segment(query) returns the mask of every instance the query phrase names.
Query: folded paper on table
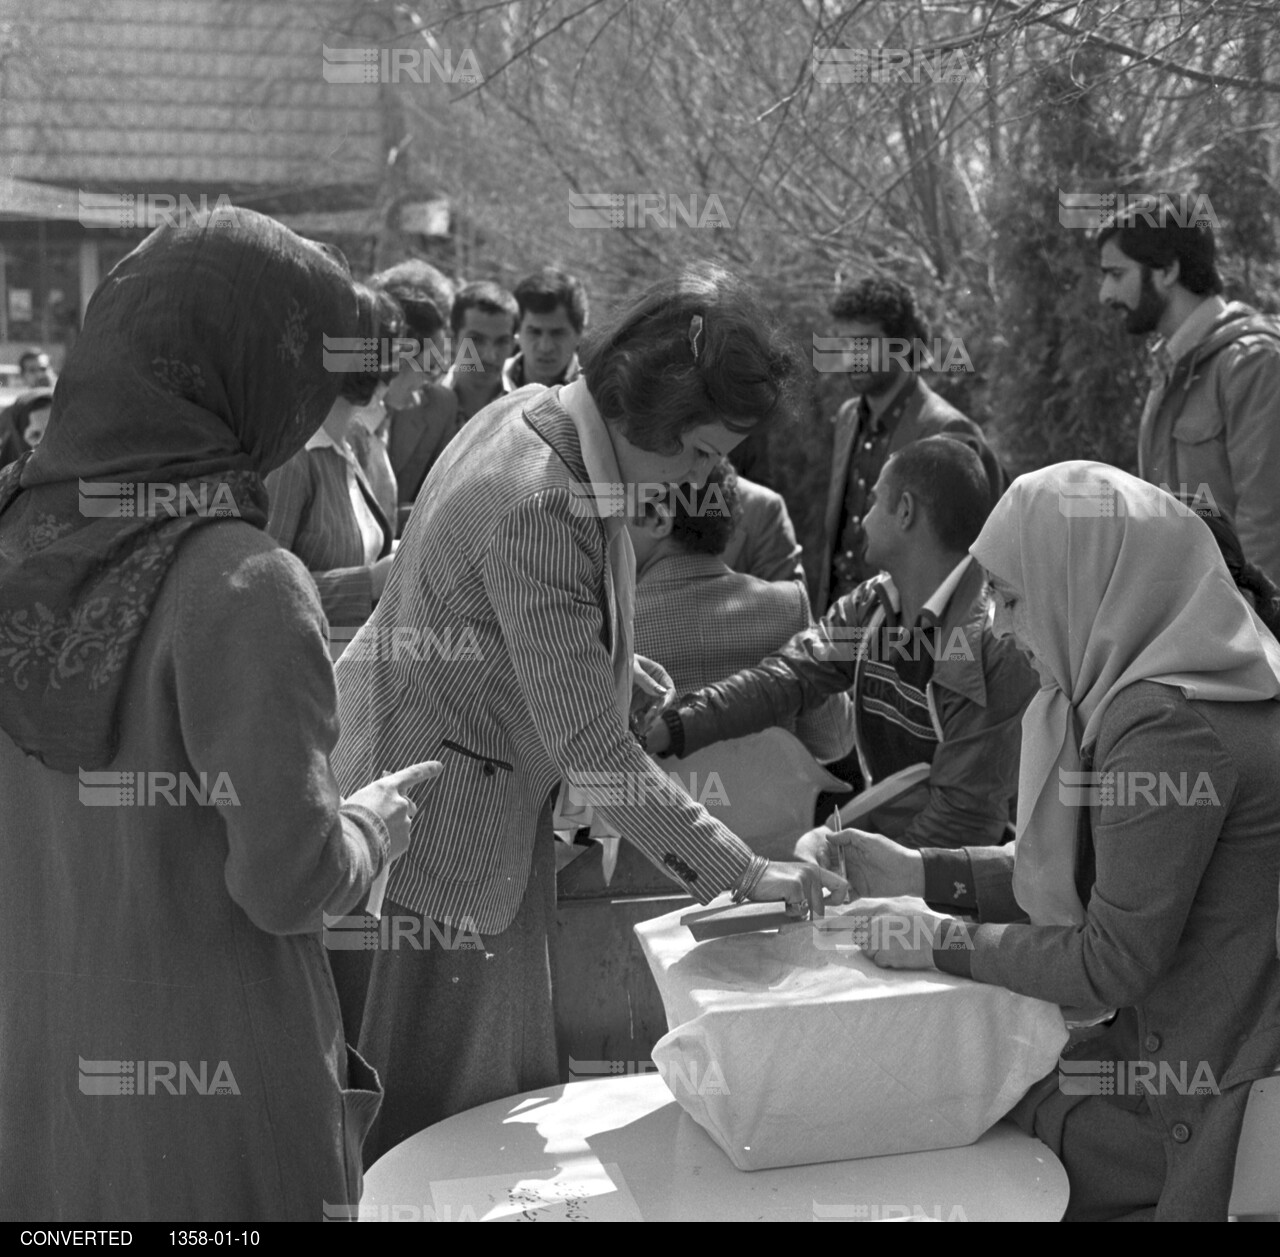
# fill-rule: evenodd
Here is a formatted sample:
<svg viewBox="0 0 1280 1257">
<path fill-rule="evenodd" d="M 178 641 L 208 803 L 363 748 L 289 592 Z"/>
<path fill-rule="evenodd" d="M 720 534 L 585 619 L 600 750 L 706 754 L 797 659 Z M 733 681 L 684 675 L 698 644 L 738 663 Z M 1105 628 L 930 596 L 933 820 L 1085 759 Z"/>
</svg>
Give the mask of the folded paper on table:
<svg viewBox="0 0 1280 1257">
<path fill-rule="evenodd" d="M 1028 1088 L 1052 1070 L 1068 1037 L 1058 1006 L 938 972 L 880 970 L 852 943 L 849 931 L 819 933 L 807 922 L 788 923 L 775 933 L 751 933 L 697 943 L 680 921 L 684 909 L 635 926 L 662 997 L 670 1031 L 654 1048 L 653 1058 L 678 1103 L 710 1134 L 739 1169 L 751 1170 L 970 1145 L 1007 1113 Z"/>
</svg>

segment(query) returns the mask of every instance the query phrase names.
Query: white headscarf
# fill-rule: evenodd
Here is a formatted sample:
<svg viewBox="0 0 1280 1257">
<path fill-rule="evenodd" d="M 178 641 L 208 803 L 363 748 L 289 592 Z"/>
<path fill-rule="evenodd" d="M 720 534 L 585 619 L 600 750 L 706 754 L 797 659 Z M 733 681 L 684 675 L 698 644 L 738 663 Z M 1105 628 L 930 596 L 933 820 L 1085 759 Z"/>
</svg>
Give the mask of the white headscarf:
<svg viewBox="0 0 1280 1257">
<path fill-rule="evenodd" d="M 1014 884 L 1016 900 L 1034 924 L 1081 924 L 1085 914 L 1074 881 L 1078 809 L 1060 798 L 1061 773 L 1081 772 L 1082 756 L 1095 744 L 1106 708 L 1121 690 L 1143 679 L 1180 688 L 1188 698 L 1203 701 L 1260 701 L 1280 698 L 1280 647 L 1237 591 L 1208 527 L 1191 510 L 1163 491 L 1105 464 L 1066 462 L 1018 478 L 997 505 L 971 551 L 988 572 L 1017 590 L 1039 660 L 1053 677 L 1031 701 L 1023 721 Z"/>
</svg>

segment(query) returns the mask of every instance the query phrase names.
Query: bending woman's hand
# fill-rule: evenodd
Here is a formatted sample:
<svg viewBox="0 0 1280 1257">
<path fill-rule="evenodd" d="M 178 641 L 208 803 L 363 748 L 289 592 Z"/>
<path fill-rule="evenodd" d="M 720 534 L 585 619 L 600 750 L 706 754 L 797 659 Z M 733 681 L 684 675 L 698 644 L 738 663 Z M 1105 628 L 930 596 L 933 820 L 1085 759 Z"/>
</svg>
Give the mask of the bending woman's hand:
<svg viewBox="0 0 1280 1257">
<path fill-rule="evenodd" d="M 443 771 L 443 765 L 437 761 L 424 761 L 379 778 L 345 800 L 368 808 L 378 814 L 386 825 L 390 836 L 390 850 L 388 863 L 395 860 L 408 849 L 411 821 L 417 809 L 413 801 L 402 792 L 416 784 L 433 779 Z"/>
<path fill-rule="evenodd" d="M 815 919 L 824 916 L 823 888 L 832 891 L 832 901 L 837 904 L 844 902 L 849 890 L 848 883 L 836 873 L 812 864 L 771 861 L 748 896 L 753 901 L 762 902 L 783 900 L 789 910 L 801 919 L 807 914 Z"/>
</svg>

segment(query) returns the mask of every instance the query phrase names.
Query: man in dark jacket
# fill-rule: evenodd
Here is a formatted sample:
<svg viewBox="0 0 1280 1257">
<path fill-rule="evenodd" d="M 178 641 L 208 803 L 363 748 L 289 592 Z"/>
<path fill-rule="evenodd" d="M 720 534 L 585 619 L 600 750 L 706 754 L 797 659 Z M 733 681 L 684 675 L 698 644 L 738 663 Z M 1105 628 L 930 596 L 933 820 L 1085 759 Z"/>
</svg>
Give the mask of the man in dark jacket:
<svg viewBox="0 0 1280 1257">
<path fill-rule="evenodd" d="M 1135 335 L 1159 334 L 1152 361 L 1153 380 L 1139 424 L 1139 476 L 1174 493 L 1187 492 L 1210 498 L 1215 508 L 1233 520 L 1248 560 L 1280 583 L 1280 324 L 1244 304 L 1223 301 L 1211 226 L 1187 222 L 1186 198 L 1165 197 L 1129 206 L 1100 232 L 1101 302 L 1126 313 L 1126 330 Z"/>
<path fill-rule="evenodd" d="M 840 292 L 829 307 L 842 345 L 858 346 L 864 351 L 841 355 L 838 368 L 846 371 L 858 396 L 844 403 L 835 417 L 835 435 L 823 536 L 824 552 L 819 568 L 815 608 L 824 609 L 878 571 L 866 556 L 863 520 L 869 508 L 868 495 L 888 457 L 920 438 L 945 433 L 970 445 L 980 457 L 990 485 L 990 505 L 994 505 L 1007 486 L 1007 478 L 978 425 L 929 388 L 915 368 L 927 358 L 928 335 L 910 290 L 896 280 L 870 277 Z"/>
<path fill-rule="evenodd" d="M 988 481 L 979 456 L 962 442 L 940 435 L 917 442 L 889 458 L 872 491 L 865 526 L 868 562 L 886 570 L 837 601 L 815 628 L 803 631 L 761 664 L 686 697 L 647 733 L 650 751 L 683 756 L 716 741 L 741 737 L 804 714 L 834 694 L 847 691 L 855 704 L 855 760 L 830 769 L 865 787 L 920 762 L 931 764 L 928 785 L 871 814 L 864 824 L 909 847 L 958 847 L 1003 841 L 1017 784 L 1022 714 L 1038 682 L 1011 642 L 993 637 L 982 571 L 967 552 L 990 512 Z"/>
</svg>

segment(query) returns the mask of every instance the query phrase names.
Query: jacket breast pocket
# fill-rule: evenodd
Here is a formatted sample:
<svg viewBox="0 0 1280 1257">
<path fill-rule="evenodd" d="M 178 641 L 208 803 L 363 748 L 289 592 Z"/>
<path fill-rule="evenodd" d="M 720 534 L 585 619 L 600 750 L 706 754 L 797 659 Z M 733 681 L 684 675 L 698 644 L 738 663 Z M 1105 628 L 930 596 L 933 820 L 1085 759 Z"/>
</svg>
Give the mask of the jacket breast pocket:
<svg viewBox="0 0 1280 1257">
<path fill-rule="evenodd" d="M 1221 499 L 1229 491 L 1230 473 L 1226 455 L 1224 418 L 1219 408 L 1199 404 L 1194 398 L 1173 423 L 1172 437 L 1176 462 L 1174 470 L 1179 483 L 1166 486 L 1171 491 L 1210 494 L 1218 508 L 1230 510 L 1233 503 Z"/>
</svg>

